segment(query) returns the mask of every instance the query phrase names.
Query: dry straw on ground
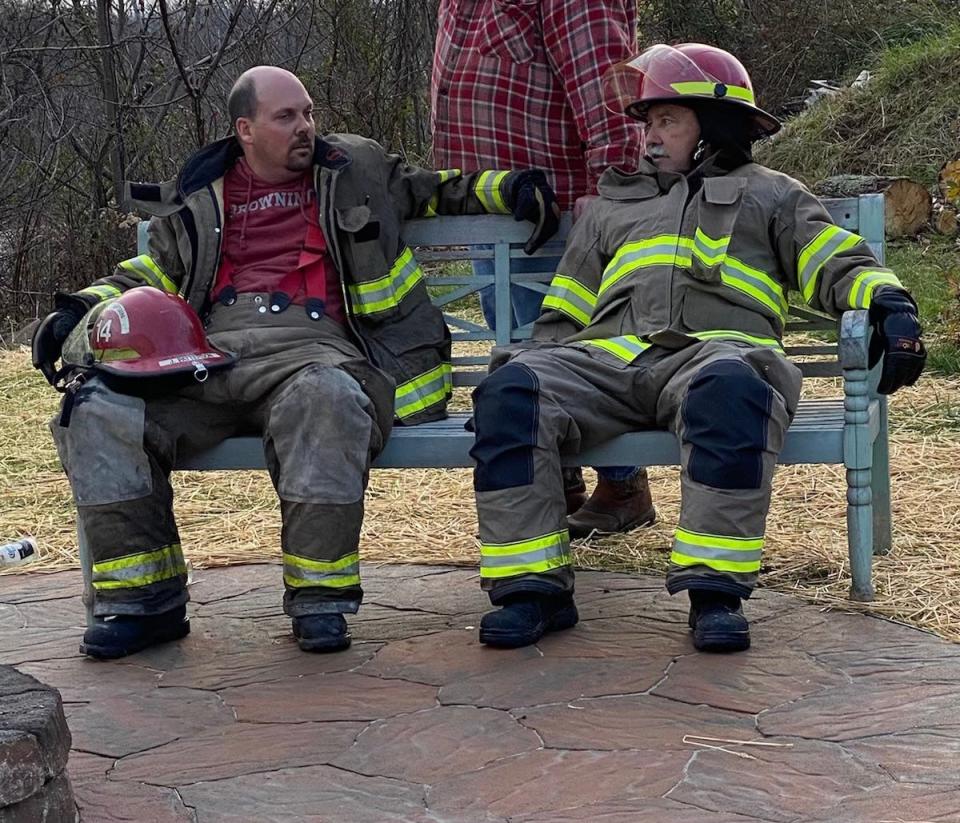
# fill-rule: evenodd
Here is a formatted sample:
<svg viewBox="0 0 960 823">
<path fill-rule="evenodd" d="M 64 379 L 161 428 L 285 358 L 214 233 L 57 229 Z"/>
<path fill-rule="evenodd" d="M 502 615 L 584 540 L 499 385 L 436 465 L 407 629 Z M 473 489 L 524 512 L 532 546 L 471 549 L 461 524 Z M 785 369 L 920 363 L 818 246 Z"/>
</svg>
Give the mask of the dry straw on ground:
<svg viewBox="0 0 960 823">
<path fill-rule="evenodd" d="M 894 552 L 875 562 L 876 601 L 871 604 L 852 604 L 846 599 L 848 576 L 843 469 L 837 466 L 796 466 L 777 469 L 762 584 L 837 608 L 865 610 L 902 620 L 960 642 L 960 513 L 960 380 L 924 377 L 919 386 L 898 393 L 892 404 L 892 481 L 894 500 Z M 46 426 L 58 399 L 30 367 L 28 354 L 21 350 L 0 353 L 0 538 L 13 539 L 29 533 L 38 539 L 43 556 L 24 570 L 35 573 L 76 567 L 73 506 Z M 366 561 L 477 563 L 476 520 L 469 470 L 376 470 L 372 472 L 361 550 Z M 275 496 L 265 472 L 223 472 L 176 474 L 177 510 L 185 552 L 196 567 L 279 559 L 279 520 Z M 579 565 L 625 571 L 664 571 L 678 512 L 678 469 L 654 468 L 650 475 L 660 518 L 653 528 L 577 545 L 576 555 Z M 828 381 L 809 381 L 808 394 L 836 394 L 839 388 Z"/>
</svg>

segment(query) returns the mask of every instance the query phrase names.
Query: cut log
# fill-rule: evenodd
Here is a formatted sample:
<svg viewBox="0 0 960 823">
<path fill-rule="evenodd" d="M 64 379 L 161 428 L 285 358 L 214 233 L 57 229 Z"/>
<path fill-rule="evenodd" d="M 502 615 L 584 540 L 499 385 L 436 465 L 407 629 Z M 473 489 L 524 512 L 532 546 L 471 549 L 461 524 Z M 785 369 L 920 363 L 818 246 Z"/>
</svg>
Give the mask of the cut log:
<svg viewBox="0 0 960 823">
<path fill-rule="evenodd" d="M 957 234 L 958 230 L 958 214 L 956 209 L 949 205 L 945 204 L 935 213 L 932 222 L 933 227 L 939 234 L 947 236 L 953 236 Z"/>
<path fill-rule="evenodd" d="M 825 197 L 852 197 L 875 192 L 885 194 L 885 229 L 888 237 L 898 237 L 914 235 L 929 223 L 932 211 L 932 198 L 926 187 L 907 178 L 852 175 L 842 175 L 828 178 L 815 185 L 813 189 L 816 194 Z"/>
<path fill-rule="evenodd" d="M 944 202 L 954 209 L 960 209 L 960 157 L 946 162 L 941 168 L 938 174 L 938 188 L 943 198 Z"/>
</svg>

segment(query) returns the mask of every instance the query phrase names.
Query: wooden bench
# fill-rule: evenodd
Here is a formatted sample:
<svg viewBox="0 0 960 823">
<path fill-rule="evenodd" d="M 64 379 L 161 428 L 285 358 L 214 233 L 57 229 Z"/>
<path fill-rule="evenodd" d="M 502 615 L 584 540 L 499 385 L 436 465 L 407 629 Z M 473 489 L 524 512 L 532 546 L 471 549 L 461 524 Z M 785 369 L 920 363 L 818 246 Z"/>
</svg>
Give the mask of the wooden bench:
<svg viewBox="0 0 960 823">
<path fill-rule="evenodd" d="M 779 464 L 842 464 L 846 467 L 848 544 L 852 580 L 850 599 L 868 601 L 874 596 L 871 578 L 872 555 L 887 553 L 891 547 L 891 525 L 886 398 L 874 394 L 877 376 L 867 370 L 869 326 L 866 311 L 847 311 L 839 324 L 806 309 L 793 307 L 788 332 L 839 331 L 839 344 L 787 345 L 788 356 L 797 358 L 805 377 L 843 376 L 843 398 L 802 400 L 779 457 Z M 509 284 L 522 282 L 540 293 L 547 290 L 553 271 L 511 275 L 510 260 L 524 256 L 522 248 L 531 227 L 506 216 L 436 218 L 411 221 L 403 233 L 422 263 L 493 259 L 495 276 L 432 274 L 427 279 L 437 293 L 432 301 L 443 309 L 492 283 L 496 294 L 497 332 L 445 311 L 455 341 L 454 386 L 473 386 L 482 379 L 487 356 L 458 355 L 456 342 L 475 341 L 502 344 L 530 337 L 530 325 L 510 331 Z M 474 436 L 463 428 L 467 413 L 455 413 L 445 420 L 409 427 L 397 426 L 374 466 L 378 468 L 459 468 L 473 466 L 468 453 Z M 625 434 L 564 461 L 572 465 L 679 465 L 679 443 L 670 432 L 646 430 Z M 825 202 L 835 223 L 866 238 L 882 263 L 884 255 L 883 195 L 874 194 Z M 262 440 L 256 437 L 233 438 L 204 453 L 178 463 L 177 470 L 248 470 L 265 468 Z M 570 224 L 567 216 L 556 238 L 535 256 L 548 260 L 559 256 Z M 79 535 L 80 553 L 85 575 L 89 574 L 85 541 Z M 141 224 L 140 248 L 145 249 L 145 224 Z"/>
</svg>

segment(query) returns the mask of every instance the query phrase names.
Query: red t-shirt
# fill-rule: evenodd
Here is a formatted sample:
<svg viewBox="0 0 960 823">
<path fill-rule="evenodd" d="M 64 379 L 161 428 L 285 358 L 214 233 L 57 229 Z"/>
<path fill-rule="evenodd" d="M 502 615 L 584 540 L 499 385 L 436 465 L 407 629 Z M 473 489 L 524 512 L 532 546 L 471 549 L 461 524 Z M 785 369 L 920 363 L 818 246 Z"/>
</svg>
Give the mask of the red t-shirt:
<svg viewBox="0 0 960 823">
<path fill-rule="evenodd" d="M 269 183 L 258 178 L 242 157 L 226 174 L 224 180 L 225 217 L 221 264 L 214 289 L 214 295 L 231 282 L 238 293 L 276 291 L 283 278 L 298 267 L 309 221 L 318 222 L 318 211 L 311 170 L 295 181 L 281 184 Z M 341 324 L 345 323 L 344 304 L 339 276 L 329 255 L 325 253 L 319 264 L 323 269 L 322 285 L 313 281 L 310 294 L 299 279 L 293 303 L 303 305 L 309 297 L 321 297 L 325 302 L 325 313 Z"/>
</svg>

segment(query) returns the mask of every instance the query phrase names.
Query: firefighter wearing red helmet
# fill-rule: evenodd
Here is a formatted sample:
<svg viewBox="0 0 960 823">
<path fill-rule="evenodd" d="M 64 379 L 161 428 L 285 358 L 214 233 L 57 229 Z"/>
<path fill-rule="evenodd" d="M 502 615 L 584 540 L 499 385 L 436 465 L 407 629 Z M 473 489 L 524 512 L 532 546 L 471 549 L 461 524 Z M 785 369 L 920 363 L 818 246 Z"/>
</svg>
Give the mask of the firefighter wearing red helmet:
<svg viewBox="0 0 960 823">
<path fill-rule="evenodd" d="M 752 143 L 779 130 L 780 122 L 757 105 L 749 74 L 732 54 L 704 44 L 658 45 L 609 70 L 604 82 L 607 105 L 644 123 L 647 157 L 637 174 L 608 170 L 599 181 L 599 196 L 574 226 L 533 335 L 535 345 L 515 347 L 474 394 L 476 489 L 481 547 L 481 582 L 497 609 L 482 617 L 480 641 L 496 646 L 520 646 L 535 642 L 544 632 L 570 628 L 578 620 L 561 481 L 561 450 L 586 446 L 635 429 L 663 427 L 677 434 L 681 457 L 681 506 L 666 584 L 670 594 L 688 592 L 693 645 L 702 651 L 731 652 L 748 648 L 751 636 L 741 602 L 752 594 L 760 569 L 774 466 L 799 398 L 802 375 L 781 348 L 790 291 L 814 308 L 836 317 L 850 309 L 867 309 L 875 330 L 872 363 L 882 360 L 878 390 L 888 394 L 917 381 L 926 360 L 915 303 L 892 271 L 880 265 L 864 239 L 834 224 L 822 204 L 800 182 L 752 161 Z"/>
<path fill-rule="evenodd" d="M 64 405 L 51 427 L 77 503 L 79 525 L 90 548 L 94 622 L 85 632 L 81 651 L 96 658 L 116 658 L 183 636 L 189 631 L 185 561 L 172 508 L 171 466 L 236 434 L 261 434 L 267 466 L 280 500 L 285 611 L 301 650 L 325 653 L 346 648 L 351 641 L 345 617 L 359 609 L 362 597 L 358 548 L 369 467 L 385 443 L 395 419 L 411 424 L 443 417 L 451 390 L 450 337 L 440 311 L 430 303 L 422 270 L 401 237 L 406 219 L 435 214 L 515 213 L 536 223 L 528 248 L 533 251 L 556 230 L 555 199 L 541 172 L 439 172 L 407 164 L 370 139 L 348 134 L 316 135 L 311 97 L 293 73 L 262 65 L 246 71 L 235 84 L 227 104 L 235 134 L 200 149 L 167 184 L 130 184 L 131 206 L 151 215 L 146 253 L 122 262 L 113 274 L 56 301 L 56 310 L 39 326 L 33 341 L 33 362 L 50 381 L 69 384 Z M 56 369 L 62 351 L 66 372 Z"/>
</svg>

